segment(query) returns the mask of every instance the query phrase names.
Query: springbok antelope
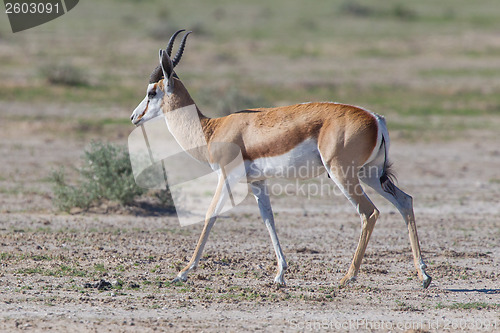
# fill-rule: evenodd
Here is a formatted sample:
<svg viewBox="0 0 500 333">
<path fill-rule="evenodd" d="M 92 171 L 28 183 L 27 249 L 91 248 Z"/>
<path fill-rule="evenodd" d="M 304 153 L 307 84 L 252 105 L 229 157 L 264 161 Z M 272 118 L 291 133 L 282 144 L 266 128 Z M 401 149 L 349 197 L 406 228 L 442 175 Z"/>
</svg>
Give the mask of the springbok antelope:
<svg viewBox="0 0 500 333">
<path fill-rule="evenodd" d="M 207 146 L 223 143 L 236 144 L 241 150 L 247 172 L 246 178 L 257 201 L 262 218 L 269 232 L 278 263 L 277 274 L 274 281 L 279 284 L 284 284 L 284 276 L 287 266 L 277 235 L 267 187 L 266 180 L 274 175 L 283 175 L 283 170 L 291 170 L 299 168 L 310 168 L 310 178 L 326 171 L 330 177 L 356 209 L 361 219 L 361 234 L 351 265 L 340 283 L 345 284 L 356 279 L 369 240 L 375 225 L 379 212 L 360 186 L 360 181 L 371 187 L 398 209 L 407 225 L 415 267 L 424 288 L 429 286 L 431 278 L 425 271 L 426 266 L 422 259 L 413 209 L 412 198 L 393 184 L 388 160 L 389 138 L 387 127 L 383 117 L 362 108 L 350 105 L 329 102 L 300 104 L 282 107 L 249 109 L 220 118 L 208 118 L 202 114 L 174 70 L 181 59 L 189 32 L 184 35 L 176 55 L 171 59 L 172 48 L 176 36 L 184 30 L 180 30 L 173 34 L 165 50 L 160 50 L 159 64 L 151 74 L 146 96 L 131 115 L 131 120 L 136 126 L 158 116 L 164 115 L 169 129 L 181 147 L 196 147 L 191 131 L 197 126 L 201 127 Z M 188 273 L 197 267 L 209 234 L 228 195 L 224 188 L 226 180 L 223 172 L 219 172 L 217 189 L 206 214 L 204 227 L 193 255 L 186 267 L 180 271 L 174 281 L 186 281 Z M 197 117 L 176 119 L 175 110 L 194 105 Z M 210 163 L 213 157 L 207 156 Z"/>
</svg>

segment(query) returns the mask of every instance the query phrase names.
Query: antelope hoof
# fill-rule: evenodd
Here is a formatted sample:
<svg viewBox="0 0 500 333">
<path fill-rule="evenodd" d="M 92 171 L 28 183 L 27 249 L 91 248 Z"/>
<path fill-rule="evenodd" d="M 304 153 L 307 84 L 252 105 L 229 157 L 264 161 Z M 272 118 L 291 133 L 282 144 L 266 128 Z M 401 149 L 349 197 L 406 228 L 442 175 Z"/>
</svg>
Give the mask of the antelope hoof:
<svg viewBox="0 0 500 333">
<path fill-rule="evenodd" d="M 286 284 L 283 277 L 279 276 L 276 276 L 274 280 L 275 283 L 281 286 L 285 286 Z"/>
<path fill-rule="evenodd" d="M 186 282 L 187 280 L 187 276 L 178 276 L 172 280 L 171 283 Z"/>
<path fill-rule="evenodd" d="M 426 275 L 425 276 L 423 280 L 423 288 L 426 289 L 428 288 L 432 280 L 432 278 L 430 276 Z"/>
<path fill-rule="evenodd" d="M 345 277 L 340 280 L 340 285 L 345 285 L 353 283 L 356 281 L 356 277 L 354 276 L 350 277 L 352 276 L 346 275 Z"/>
</svg>

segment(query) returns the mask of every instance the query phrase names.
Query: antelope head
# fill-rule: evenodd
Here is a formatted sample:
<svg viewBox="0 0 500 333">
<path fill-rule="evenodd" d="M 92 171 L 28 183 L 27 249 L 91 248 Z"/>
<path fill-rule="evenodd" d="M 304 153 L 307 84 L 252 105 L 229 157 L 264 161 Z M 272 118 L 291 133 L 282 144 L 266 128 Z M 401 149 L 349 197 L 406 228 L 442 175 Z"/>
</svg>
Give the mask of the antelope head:
<svg viewBox="0 0 500 333">
<path fill-rule="evenodd" d="M 159 65 L 155 68 L 151 74 L 145 98 L 140 103 L 133 112 L 130 118 L 133 124 L 137 126 L 147 121 L 163 114 L 164 105 L 173 104 L 168 102 L 169 99 L 174 99 L 175 91 L 173 86 L 179 86 L 180 90 L 186 90 L 178 78 L 174 70 L 181 58 L 183 53 L 187 38 L 191 31 L 187 32 L 184 36 L 179 47 L 178 51 L 173 59 L 171 59 L 171 54 L 174 42 L 177 35 L 186 30 L 179 30 L 172 35 L 165 50 L 159 50 Z"/>
</svg>

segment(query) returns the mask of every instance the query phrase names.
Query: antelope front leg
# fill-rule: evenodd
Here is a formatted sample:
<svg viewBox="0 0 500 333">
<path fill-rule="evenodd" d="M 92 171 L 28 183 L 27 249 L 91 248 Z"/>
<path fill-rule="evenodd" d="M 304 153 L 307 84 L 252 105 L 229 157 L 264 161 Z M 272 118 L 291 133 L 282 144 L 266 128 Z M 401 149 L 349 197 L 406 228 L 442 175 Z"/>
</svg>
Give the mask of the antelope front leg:
<svg viewBox="0 0 500 333">
<path fill-rule="evenodd" d="M 275 283 L 285 285 L 284 276 L 285 272 L 287 268 L 287 264 L 278 239 L 275 226 L 269 195 L 267 191 L 266 181 L 259 181 L 257 182 L 252 182 L 251 185 L 253 193 L 257 201 L 262 218 L 267 228 L 270 235 L 277 259 L 278 263 L 278 271 L 276 276 L 274 280 Z"/>
<path fill-rule="evenodd" d="M 219 178 L 219 180 L 216 191 L 206 215 L 204 227 L 199 239 L 195 250 L 192 257 L 186 267 L 181 270 L 176 277 L 172 282 L 183 282 L 187 280 L 187 275 L 193 270 L 197 268 L 200 259 L 202 255 L 203 250 L 208 238 L 210 231 L 213 226 L 220 211 L 223 207 L 228 195 L 227 190 L 224 185 L 226 181 L 222 175 Z"/>
</svg>

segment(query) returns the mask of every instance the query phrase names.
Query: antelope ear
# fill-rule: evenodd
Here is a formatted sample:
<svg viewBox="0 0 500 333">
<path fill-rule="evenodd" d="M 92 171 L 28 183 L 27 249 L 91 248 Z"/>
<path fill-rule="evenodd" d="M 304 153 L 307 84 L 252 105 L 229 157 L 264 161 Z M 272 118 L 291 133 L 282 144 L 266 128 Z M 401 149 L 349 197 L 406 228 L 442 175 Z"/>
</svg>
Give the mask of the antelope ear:
<svg viewBox="0 0 500 333">
<path fill-rule="evenodd" d="M 169 81 L 173 73 L 173 66 L 172 61 L 165 50 L 160 50 L 159 53 L 159 57 L 160 65 L 162 69 L 164 77 L 167 81 Z"/>
</svg>

